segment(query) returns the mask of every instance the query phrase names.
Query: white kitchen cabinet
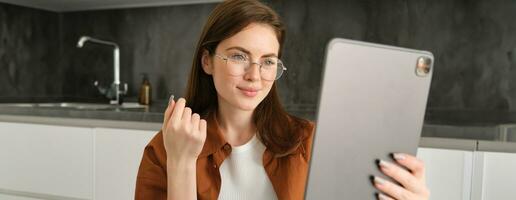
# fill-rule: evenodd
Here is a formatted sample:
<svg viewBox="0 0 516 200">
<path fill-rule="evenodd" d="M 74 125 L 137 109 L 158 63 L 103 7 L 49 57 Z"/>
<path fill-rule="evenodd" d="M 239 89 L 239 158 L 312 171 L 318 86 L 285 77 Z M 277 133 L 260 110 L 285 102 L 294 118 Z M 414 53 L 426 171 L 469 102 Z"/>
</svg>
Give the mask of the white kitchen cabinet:
<svg viewBox="0 0 516 200">
<path fill-rule="evenodd" d="M 137 172 L 145 146 L 159 130 L 148 131 L 129 129 L 62 126 L 6 122 L 0 122 L 0 199 L 13 200 L 25 200 L 49 197 L 53 199 L 94 199 L 98 200 L 125 199 L 134 199 L 134 191 Z M 427 184 L 431 191 L 431 200 L 493 200 L 516 199 L 516 190 L 512 188 L 516 183 L 516 153 L 499 153 L 480 148 L 487 151 L 474 151 L 431 148 L 419 148 L 417 156 L 425 162 L 427 175 Z M 155 128 L 145 128 L 151 130 Z"/>
<path fill-rule="evenodd" d="M 150 131 L 104 128 L 95 128 L 95 200 L 102 200 L 125 199 L 134 199 L 135 186 L 137 173 L 142 156 L 144 148 L 147 144 L 158 131 Z"/>
<path fill-rule="evenodd" d="M 516 153 L 483 152 L 479 151 L 480 152 L 475 152 L 481 160 L 477 165 L 484 164 L 480 169 L 482 175 L 479 179 L 479 182 L 477 190 L 481 190 L 481 193 L 474 199 L 489 200 L 510 200 L 516 199 L 516 191 L 515 187 L 516 183 Z"/>
<path fill-rule="evenodd" d="M 0 199 L 3 200 L 41 200 L 41 198 L 35 198 L 20 196 L 4 194 L 0 194 Z"/>
<path fill-rule="evenodd" d="M 37 194 L 45 194 L 66 197 L 89 199 L 93 198 L 93 128 L 86 128 L 19 123 L 12 123 L 0 122 L 0 189 L 7 190 L 29 192 Z"/>
<path fill-rule="evenodd" d="M 423 148 L 419 148 L 417 154 L 418 158 L 424 161 L 426 168 L 427 185 L 431 192 L 431 200 L 469 200 L 470 196 L 472 179 L 473 151 L 450 150 L 446 149 Z"/>
<path fill-rule="evenodd" d="M 145 146 L 158 131 L 148 131 L 127 129 L 74 127 L 20 123 L 0 122 L 0 199 L 18 200 L 34 198 L 22 196 L 29 193 L 30 196 L 44 198 L 49 197 L 61 199 L 95 199 L 99 200 L 124 199 L 134 199 L 134 193 L 136 177 L 143 151 Z"/>
</svg>

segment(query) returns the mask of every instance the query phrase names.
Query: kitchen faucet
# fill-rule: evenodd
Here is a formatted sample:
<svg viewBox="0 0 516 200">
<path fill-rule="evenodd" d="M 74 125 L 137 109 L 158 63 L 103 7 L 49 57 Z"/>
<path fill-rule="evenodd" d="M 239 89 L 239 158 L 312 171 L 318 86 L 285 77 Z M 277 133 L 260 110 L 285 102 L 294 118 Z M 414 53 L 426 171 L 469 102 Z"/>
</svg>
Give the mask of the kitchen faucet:
<svg viewBox="0 0 516 200">
<path fill-rule="evenodd" d="M 109 88 L 104 87 L 100 86 L 98 81 L 94 81 L 94 85 L 98 88 L 99 92 L 106 96 L 110 100 L 110 104 L 120 105 L 123 103 L 121 95 L 125 95 L 128 91 L 128 87 L 127 83 L 122 84 L 124 86 L 123 90 L 120 90 L 120 67 L 119 56 L 120 54 L 119 47 L 116 43 L 102 40 L 94 38 L 87 36 L 81 36 L 77 44 L 77 48 L 82 48 L 85 42 L 90 42 L 107 45 L 115 47 L 113 53 L 114 59 L 114 81 Z"/>
</svg>

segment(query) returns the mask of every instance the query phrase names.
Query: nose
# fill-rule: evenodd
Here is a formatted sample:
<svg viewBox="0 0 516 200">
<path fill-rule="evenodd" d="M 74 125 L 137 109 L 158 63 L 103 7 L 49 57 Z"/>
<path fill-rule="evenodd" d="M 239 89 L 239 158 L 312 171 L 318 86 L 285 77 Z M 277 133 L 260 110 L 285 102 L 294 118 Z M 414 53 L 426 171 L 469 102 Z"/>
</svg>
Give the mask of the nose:
<svg viewBox="0 0 516 200">
<path fill-rule="evenodd" d="M 258 63 L 253 62 L 251 63 L 250 64 L 249 69 L 246 71 L 245 76 L 244 78 L 249 81 L 255 81 L 260 80 L 261 76 L 261 72 L 260 71 L 261 65 Z"/>
</svg>

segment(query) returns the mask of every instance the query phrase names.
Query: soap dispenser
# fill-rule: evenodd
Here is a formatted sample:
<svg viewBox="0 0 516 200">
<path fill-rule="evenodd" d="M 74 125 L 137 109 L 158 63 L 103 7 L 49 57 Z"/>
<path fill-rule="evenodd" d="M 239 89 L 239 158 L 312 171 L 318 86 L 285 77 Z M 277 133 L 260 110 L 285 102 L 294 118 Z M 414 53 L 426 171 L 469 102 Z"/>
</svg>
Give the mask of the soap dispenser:
<svg viewBox="0 0 516 200">
<path fill-rule="evenodd" d="M 149 76 L 145 73 L 140 74 L 143 76 L 142 84 L 140 88 L 139 95 L 139 104 L 144 105 L 150 105 L 151 103 L 151 86 L 148 77 Z"/>
</svg>

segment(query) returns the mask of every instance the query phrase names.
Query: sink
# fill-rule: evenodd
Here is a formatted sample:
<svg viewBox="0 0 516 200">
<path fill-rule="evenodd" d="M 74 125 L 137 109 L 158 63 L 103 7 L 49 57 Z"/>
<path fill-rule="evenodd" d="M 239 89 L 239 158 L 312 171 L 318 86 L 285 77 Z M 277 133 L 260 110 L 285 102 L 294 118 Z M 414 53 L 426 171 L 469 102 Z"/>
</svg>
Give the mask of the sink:
<svg viewBox="0 0 516 200">
<path fill-rule="evenodd" d="M 69 102 L 56 102 L 54 103 L 0 103 L 0 107 L 10 107 L 33 108 L 54 108 L 67 109 L 90 110 L 99 110 L 122 109 L 143 109 L 149 106 L 139 104 L 135 102 L 128 102 L 121 105 L 102 104 L 98 103 L 91 103 Z"/>
</svg>

